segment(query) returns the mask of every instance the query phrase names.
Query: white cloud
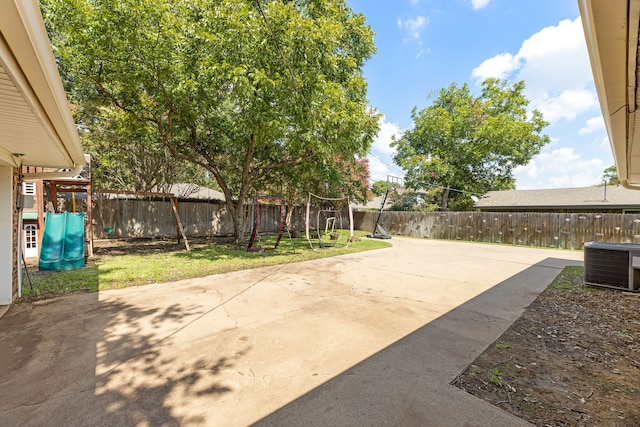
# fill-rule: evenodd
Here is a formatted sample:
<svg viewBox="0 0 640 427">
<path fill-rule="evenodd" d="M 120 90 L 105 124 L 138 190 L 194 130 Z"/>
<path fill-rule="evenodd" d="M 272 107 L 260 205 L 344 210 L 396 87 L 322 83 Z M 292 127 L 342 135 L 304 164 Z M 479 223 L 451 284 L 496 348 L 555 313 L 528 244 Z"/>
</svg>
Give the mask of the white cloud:
<svg viewBox="0 0 640 427">
<path fill-rule="evenodd" d="M 592 133 L 601 130 L 605 129 L 604 121 L 602 115 L 598 115 L 600 116 L 593 117 L 587 120 L 585 126 L 580 129 L 578 133 L 582 135 Z"/>
<path fill-rule="evenodd" d="M 429 49 L 424 49 L 422 41 L 418 41 L 419 50 L 415 57 L 418 59 L 424 55 L 425 53 L 429 53 Z"/>
<path fill-rule="evenodd" d="M 543 115 L 544 119 L 552 123 L 564 118 L 564 119 L 573 120 L 579 115 L 589 110 L 598 105 L 598 100 L 595 92 L 584 89 L 577 90 L 575 89 L 567 89 L 557 96 L 550 96 L 545 99 L 538 101 L 535 106 Z"/>
<path fill-rule="evenodd" d="M 369 159 L 370 179 L 373 182 L 381 180 L 386 180 L 388 175 L 390 174 L 390 168 L 384 163 L 376 157 L 370 156 L 367 158 Z"/>
<path fill-rule="evenodd" d="M 581 21 L 579 17 L 574 20 L 563 20 L 558 25 L 545 28 L 531 37 L 523 43 L 517 55 L 524 62 L 517 79 L 525 80 L 528 90 L 534 100 L 542 98 L 549 93 L 556 93 L 569 88 L 584 88 L 592 82 L 592 74 Z"/>
<path fill-rule="evenodd" d="M 584 159 L 581 154 L 575 152 L 575 148 L 559 148 L 551 151 L 543 152 L 534 158 L 529 164 L 514 169 L 518 189 L 557 188 L 584 187 L 599 183 L 603 171 L 606 167 L 602 159 L 598 158 Z"/>
<path fill-rule="evenodd" d="M 428 19 L 423 16 L 419 15 L 415 17 L 416 18 L 403 20 L 402 18 L 398 18 L 397 22 L 398 28 L 405 32 L 408 40 L 412 39 L 416 40 L 420 38 L 422 30 L 426 27 L 428 23 Z"/>
<path fill-rule="evenodd" d="M 611 152 L 612 154 L 612 149 L 608 135 L 605 135 L 605 136 L 601 138 L 597 138 L 597 139 L 593 141 L 593 147 L 598 150 L 601 150 L 605 152 Z"/>
<path fill-rule="evenodd" d="M 381 116 L 379 123 L 380 131 L 374 140 L 372 149 L 378 153 L 386 155 L 391 155 L 395 153 L 395 149 L 390 146 L 393 136 L 400 137 L 402 133 L 402 129 L 395 123 L 387 122 L 385 117 Z"/>
<path fill-rule="evenodd" d="M 542 111 L 547 121 L 554 122 L 561 119 L 572 119 L 597 105 L 597 97 L 592 85 L 592 75 L 580 17 L 574 20 L 563 20 L 555 26 L 546 27 L 523 42 L 517 54 L 502 53 L 486 60 L 472 71 L 472 76 L 479 82 L 489 77 L 512 78 L 525 81 L 526 87 L 525 94 L 531 101 L 530 107 Z"/>
<path fill-rule="evenodd" d="M 398 139 L 402 134 L 403 130 L 395 123 L 387 122 L 385 116 L 381 115 L 379 122 L 380 130 L 373 142 L 371 153 L 368 157 L 369 159 L 370 177 L 371 181 L 386 180 L 388 175 L 404 175 L 398 166 L 394 165 L 392 158 L 395 153 L 395 149 L 391 147 L 394 135 Z"/>
<path fill-rule="evenodd" d="M 478 10 L 483 8 L 489 4 L 490 0 L 471 0 L 472 6 L 474 10 Z"/>
<path fill-rule="evenodd" d="M 479 66 L 472 70 L 472 75 L 477 81 L 482 81 L 489 77 L 504 78 L 508 76 L 508 74 L 516 70 L 520 67 L 520 60 L 509 53 L 503 53 L 486 60 Z"/>
</svg>

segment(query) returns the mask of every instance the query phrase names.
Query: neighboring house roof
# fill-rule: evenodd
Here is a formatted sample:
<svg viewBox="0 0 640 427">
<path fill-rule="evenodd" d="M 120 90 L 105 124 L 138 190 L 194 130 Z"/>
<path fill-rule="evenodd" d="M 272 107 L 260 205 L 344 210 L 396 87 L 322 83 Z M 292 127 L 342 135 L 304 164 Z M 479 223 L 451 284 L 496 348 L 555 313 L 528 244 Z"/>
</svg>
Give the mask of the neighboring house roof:
<svg viewBox="0 0 640 427">
<path fill-rule="evenodd" d="M 367 201 L 366 205 L 358 201 L 352 201 L 351 205 L 353 209 L 380 209 L 385 196 L 384 194 L 380 196 L 376 196 L 372 201 Z M 389 192 L 385 205 L 384 209 L 387 210 L 391 208 L 394 204 L 395 199 L 393 196 L 393 192 Z M 413 194 L 419 197 L 428 193 L 423 189 L 419 189 L 417 190 L 409 190 L 408 194 Z"/>
<path fill-rule="evenodd" d="M 630 190 L 620 186 L 606 185 L 606 201 L 605 197 L 605 187 L 601 185 L 589 187 L 552 189 L 491 191 L 485 194 L 474 206 L 479 209 L 489 211 L 493 209 L 498 210 L 529 210 L 552 209 L 558 210 L 573 209 L 593 209 L 599 211 L 613 209 L 640 209 L 640 191 Z"/>
<path fill-rule="evenodd" d="M 37 1 L 33 0 L 2 0 L 0 18 L 0 164 L 17 167 L 21 164 L 59 168 L 73 168 L 84 163 L 83 151 L 56 65 Z"/>
<path fill-rule="evenodd" d="M 381 195 L 382 196 L 376 196 L 373 200 L 369 201 L 365 204 L 357 201 L 352 201 L 351 203 L 352 209 L 358 210 L 359 209 L 380 209 L 382 205 L 383 200 L 385 196 Z M 388 196 L 385 205 L 385 210 L 390 208 L 394 204 Z"/>
<path fill-rule="evenodd" d="M 182 183 L 172 184 L 170 192 L 180 198 L 192 199 L 211 200 L 225 201 L 225 197 L 223 193 L 219 191 L 194 184 Z"/>
</svg>

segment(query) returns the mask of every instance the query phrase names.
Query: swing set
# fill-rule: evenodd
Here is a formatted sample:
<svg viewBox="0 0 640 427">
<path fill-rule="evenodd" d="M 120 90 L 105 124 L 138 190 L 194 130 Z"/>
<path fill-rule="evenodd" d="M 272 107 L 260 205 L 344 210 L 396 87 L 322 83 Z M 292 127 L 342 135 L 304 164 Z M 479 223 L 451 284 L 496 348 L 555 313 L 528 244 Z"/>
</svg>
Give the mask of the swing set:
<svg viewBox="0 0 640 427">
<path fill-rule="evenodd" d="M 171 193 L 149 192 L 130 191 L 120 190 L 96 189 L 95 194 L 100 195 L 129 196 L 139 198 L 149 198 L 168 199 L 170 202 L 175 220 L 176 230 L 176 237 L 179 244 L 183 238 L 187 252 L 191 250 L 179 215 L 178 206 L 178 198 Z M 109 219 L 107 223 L 103 222 L 103 231 L 108 236 L 112 236 L 116 230 L 115 215 L 115 211 L 112 207 L 109 212 Z M 103 209 L 99 209 L 100 215 L 102 219 Z M 126 212 L 127 207 L 127 203 L 123 206 Z M 128 218 L 128 214 L 124 211 L 124 216 Z"/>
<path fill-rule="evenodd" d="M 44 182 L 50 197 L 53 212 L 58 212 L 58 195 L 61 193 L 71 193 L 72 209 L 72 213 L 77 213 L 78 207 L 76 193 L 86 194 L 86 233 L 86 256 L 93 257 L 93 230 L 91 226 L 93 220 L 92 205 L 92 186 L 91 181 L 83 179 L 58 179 L 56 180 L 47 180 Z M 44 230 L 44 213 L 43 211 L 38 214 L 38 229 Z M 42 207 L 45 204 L 42 198 L 37 205 Z"/>
<path fill-rule="evenodd" d="M 286 234 L 289 239 L 293 253 L 295 253 L 295 247 L 290 233 L 286 227 L 285 221 L 286 213 L 286 204 L 283 196 L 265 195 L 254 197 L 253 208 L 252 230 L 247 249 L 248 252 L 259 252 L 263 254 L 267 250 L 276 250 L 280 244 L 282 236 Z"/>
<path fill-rule="evenodd" d="M 342 245 L 347 248 L 353 239 L 354 232 L 353 225 L 353 215 L 349 197 L 337 198 L 327 198 L 309 193 L 306 209 L 306 237 L 312 250 L 315 241 L 320 248 Z M 316 209 L 315 216 L 315 225 L 311 223 L 311 216 L 312 206 Z M 347 216 L 345 219 L 344 211 L 346 207 L 347 212 Z"/>
</svg>

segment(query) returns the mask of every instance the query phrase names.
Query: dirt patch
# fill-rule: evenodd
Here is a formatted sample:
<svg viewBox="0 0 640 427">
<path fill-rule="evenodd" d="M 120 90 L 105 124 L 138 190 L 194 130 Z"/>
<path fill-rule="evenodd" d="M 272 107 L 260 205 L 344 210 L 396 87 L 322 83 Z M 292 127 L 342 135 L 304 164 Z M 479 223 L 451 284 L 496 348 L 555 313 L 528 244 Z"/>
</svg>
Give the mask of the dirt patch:
<svg viewBox="0 0 640 427">
<path fill-rule="evenodd" d="M 602 288 L 584 286 L 581 267 L 568 267 L 527 309 L 517 321 L 452 383 L 459 388 L 538 426 L 640 426 L 640 403 L 637 396 L 640 391 L 640 319 L 638 315 L 640 295 Z"/>
</svg>

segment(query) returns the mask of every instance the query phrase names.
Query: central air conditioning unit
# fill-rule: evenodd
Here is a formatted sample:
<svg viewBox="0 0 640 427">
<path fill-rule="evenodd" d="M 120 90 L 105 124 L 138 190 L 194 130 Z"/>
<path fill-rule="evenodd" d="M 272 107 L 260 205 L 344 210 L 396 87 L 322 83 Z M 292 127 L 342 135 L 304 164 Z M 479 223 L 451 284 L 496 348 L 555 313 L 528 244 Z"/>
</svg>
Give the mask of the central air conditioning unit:
<svg viewBox="0 0 640 427">
<path fill-rule="evenodd" d="M 584 246 L 584 280 L 587 285 L 605 287 L 620 290 L 638 292 L 640 289 L 640 245 L 636 244 L 621 244 L 598 242 L 587 242 Z"/>
</svg>

